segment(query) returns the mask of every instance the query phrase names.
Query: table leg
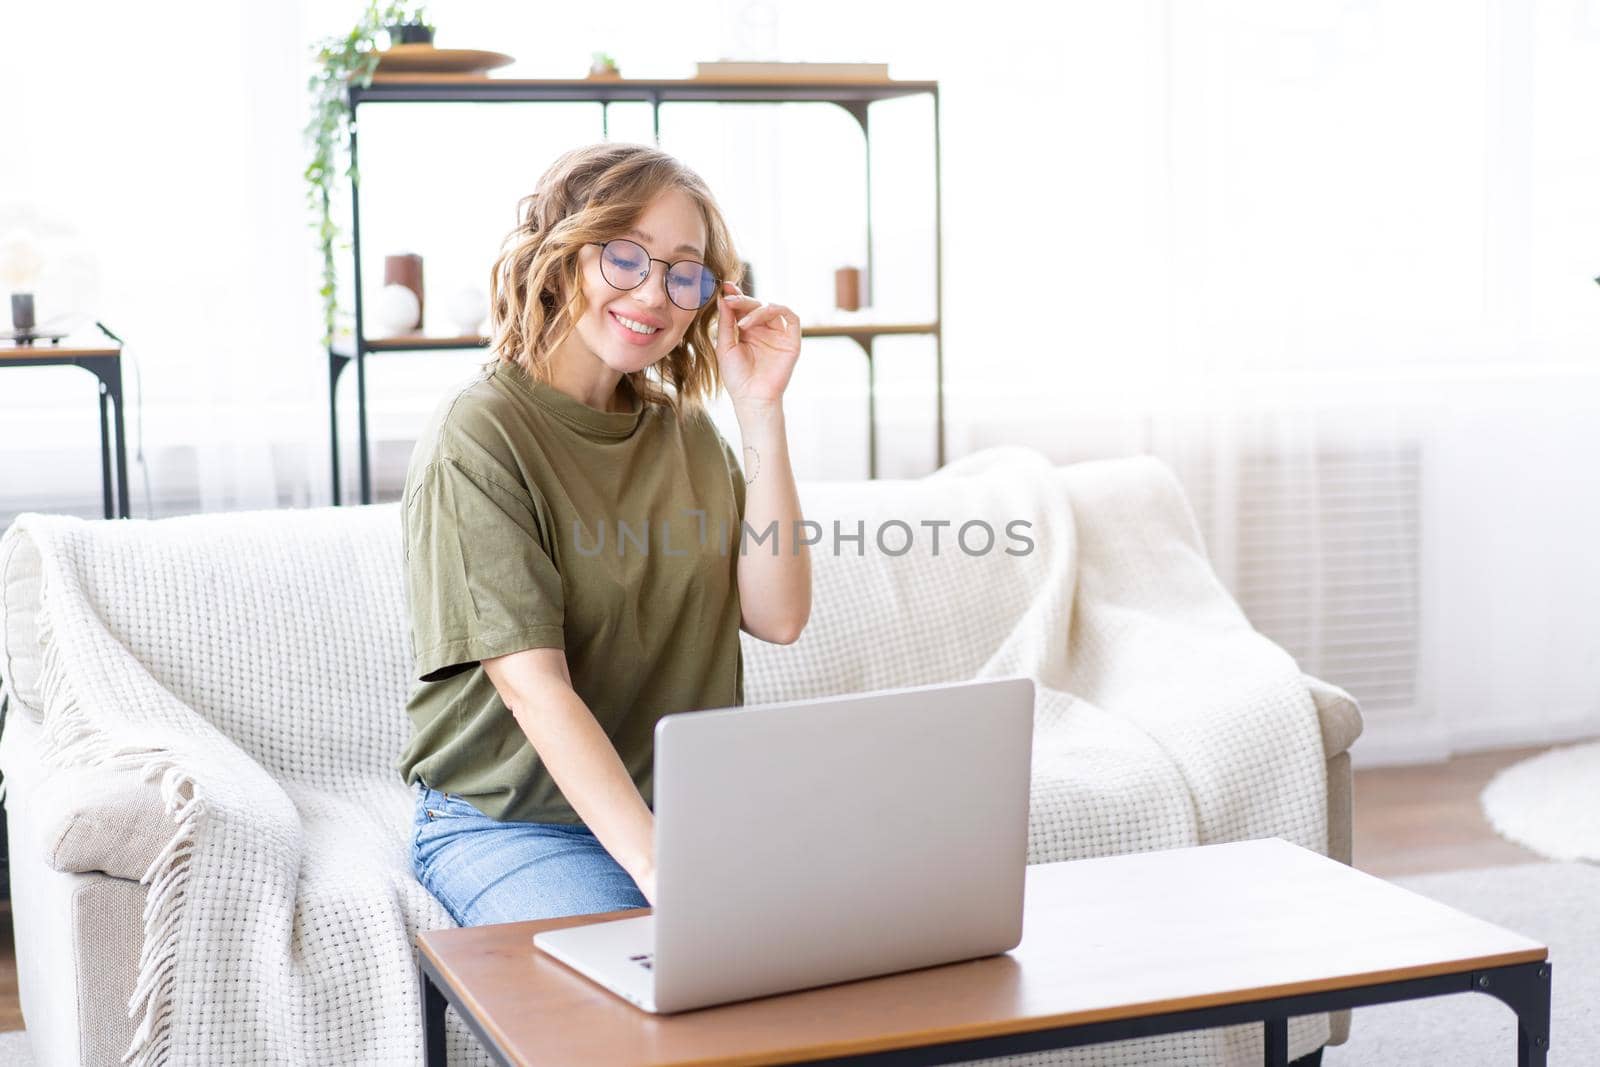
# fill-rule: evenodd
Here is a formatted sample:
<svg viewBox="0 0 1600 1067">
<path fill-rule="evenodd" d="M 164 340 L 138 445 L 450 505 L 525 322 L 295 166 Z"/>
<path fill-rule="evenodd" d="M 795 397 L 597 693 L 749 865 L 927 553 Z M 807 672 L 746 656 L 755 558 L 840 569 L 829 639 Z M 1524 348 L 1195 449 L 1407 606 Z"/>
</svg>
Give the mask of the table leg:
<svg viewBox="0 0 1600 1067">
<path fill-rule="evenodd" d="M 331 474 L 331 502 L 334 507 L 342 504 L 341 471 L 339 433 L 339 421 L 337 405 L 337 392 L 339 377 L 348 359 L 330 351 L 329 356 L 330 408 Z"/>
<path fill-rule="evenodd" d="M 371 470 L 364 362 L 364 355 L 358 350 L 355 360 L 356 368 L 358 457 L 360 505 L 372 504 Z"/>
<path fill-rule="evenodd" d="M 1550 967 L 1547 963 L 1535 970 L 1533 978 L 1524 985 L 1520 1004 L 1511 1004 L 1518 1016 L 1518 1067 L 1546 1067 L 1549 1046 L 1551 999 Z"/>
<path fill-rule="evenodd" d="M 877 465 L 878 446 L 877 437 L 875 383 L 875 363 L 873 346 L 871 336 L 861 340 L 867 359 L 868 397 L 868 480 L 878 478 Z"/>
<path fill-rule="evenodd" d="M 1518 1067 L 1546 1067 L 1550 1041 L 1550 1018 L 1552 965 L 1546 962 L 1513 965 L 1477 973 L 1472 981 L 1474 989 L 1499 999 L 1515 1012 L 1518 1023 Z"/>
<path fill-rule="evenodd" d="M 427 1067 L 446 1067 L 445 1022 L 446 1001 L 442 993 L 434 983 L 424 967 L 418 964 L 424 1043 L 424 1062 Z"/>
<path fill-rule="evenodd" d="M 1287 1067 L 1288 1055 L 1287 1018 L 1277 1018 L 1264 1021 L 1264 1067 Z"/>
<path fill-rule="evenodd" d="M 124 398 L 121 386 L 120 365 L 111 381 L 110 389 L 115 426 L 115 439 L 117 499 L 117 515 L 121 518 L 130 518 L 130 513 L 126 445 L 126 432 L 124 410 Z"/>
<path fill-rule="evenodd" d="M 110 436 L 110 429 L 108 425 L 108 404 L 109 390 L 106 382 L 100 378 L 97 382 L 99 397 L 99 421 L 102 473 L 102 487 L 104 516 L 107 520 L 114 518 L 112 487 Z"/>
</svg>

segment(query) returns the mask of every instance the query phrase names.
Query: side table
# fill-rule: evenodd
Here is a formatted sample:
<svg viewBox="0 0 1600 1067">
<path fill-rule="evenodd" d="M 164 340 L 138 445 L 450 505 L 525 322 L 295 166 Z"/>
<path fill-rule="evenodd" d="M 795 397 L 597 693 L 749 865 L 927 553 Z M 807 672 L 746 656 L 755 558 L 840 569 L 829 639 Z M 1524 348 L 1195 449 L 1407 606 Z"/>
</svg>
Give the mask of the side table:
<svg viewBox="0 0 1600 1067">
<path fill-rule="evenodd" d="M 22 345 L 9 341 L 0 341 L 0 367 L 17 366 L 79 366 L 91 372 L 98 380 L 102 486 L 105 519 L 130 517 L 120 347 L 92 347 L 37 343 Z M 112 432 L 115 436 L 115 476 L 113 482 Z M 108 426 L 108 405 L 113 421 Z"/>
</svg>

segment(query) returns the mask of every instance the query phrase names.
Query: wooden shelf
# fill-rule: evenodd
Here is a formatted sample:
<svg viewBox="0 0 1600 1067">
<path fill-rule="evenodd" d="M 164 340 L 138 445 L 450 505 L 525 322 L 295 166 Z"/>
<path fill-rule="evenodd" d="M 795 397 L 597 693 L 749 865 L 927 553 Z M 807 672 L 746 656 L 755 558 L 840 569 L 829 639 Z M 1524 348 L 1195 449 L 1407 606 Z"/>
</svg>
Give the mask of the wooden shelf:
<svg viewBox="0 0 1600 1067">
<path fill-rule="evenodd" d="M 68 338 L 59 343 L 39 341 L 26 345 L 21 345 L 10 339 L 0 340 L 0 360 L 20 360 L 39 359 L 68 360 L 76 358 L 103 358 L 120 356 L 120 348 L 96 344 L 73 343 L 72 339 Z"/>
<path fill-rule="evenodd" d="M 937 335 L 941 329 L 937 322 L 889 323 L 845 322 L 805 325 L 802 329 L 802 337 L 832 338 L 836 337 L 855 338 L 901 335 Z"/>
<path fill-rule="evenodd" d="M 481 348 L 488 345 L 489 337 L 466 335 L 452 336 L 415 333 L 379 338 L 367 338 L 363 345 L 365 352 L 410 351 L 425 351 Z M 354 355 L 351 339 L 343 338 L 335 341 L 332 353 L 350 358 Z"/>
<path fill-rule="evenodd" d="M 712 78 L 663 79 L 522 79 L 462 74 L 398 72 L 374 75 L 370 86 L 351 86 L 351 102 L 423 102 L 432 100 L 473 101 L 577 101 L 599 103 L 626 101 L 653 102 L 688 101 L 723 102 L 814 102 L 859 103 L 937 92 L 937 82 L 875 79 L 814 79 Z"/>
<path fill-rule="evenodd" d="M 941 327 L 935 322 L 890 323 L 848 322 L 807 325 L 802 328 L 802 337 L 827 338 L 867 338 L 879 336 L 937 335 Z M 435 351 L 483 348 L 489 344 L 489 337 L 467 335 L 456 336 L 410 334 L 381 338 L 368 338 L 363 346 L 368 353 L 402 351 Z M 350 357 L 354 354 L 349 340 L 336 341 L 333 350 L 334 354 Z"/>
<path fill-rule="evenodd" d="M 706 77 L 658 79 L 600 78 L 533 79 L 447 73 L 391 72 L 377 74 L 368 85 L 350 84 L 348 91 L 353 121 L 359 105 L 372 103 L 483 102 L 579 102 L 600 104 L 601 138 L 609 140 L 609 104 L 635 101 L 649 107 L 656 141 L 659 145 L 662 104 L 681 102 L 718 103 L 831 103 L 843 109 L 858 123 L 871 160 L 870 103 L 925 94 L 931 100 L 934 191 L 934 310 L 931 322 L 834 321 L 803 325 L 803 337 L 852 339 L 864 350 L 867 372 L 868 478 L 877 477 L 877 442 L 873 344 L 875 337 L 919 335 L 933 338 L 935 466 L 945 462 L 942 334 L 939 318 L 942 301 L 942 249 L 939 172 L 939 84 L 935 81 L 902 81 L 875 76 L 821 77 L 821 72 L 781 71 L 716 74 Z M 342 503 L 337 392 L 340 374 L 353 362 L 355 368 L 361 503 L 371 502 L 371 467 L 367 429 L 365 356 L 381 352 L 484 349 L 490 342 L 485 337 L 412 335 L 336 341 L 329 351 L 329 409 L 334 503 Z M 870 167 L 866 173 L 867 243 L 866 277 L 872 276 L 872 207 Z M 357 332 L 365 323 L 359 282 L 355 298 Z M 352 216 L 359 220 L 359 186 L 350 184 Z M 354 254 L 355 276 L 360 279 L 361 248 L 357 226 Z M 355 136 L 352 124 L 351 159 L 355 159 Z"/>
</svg>

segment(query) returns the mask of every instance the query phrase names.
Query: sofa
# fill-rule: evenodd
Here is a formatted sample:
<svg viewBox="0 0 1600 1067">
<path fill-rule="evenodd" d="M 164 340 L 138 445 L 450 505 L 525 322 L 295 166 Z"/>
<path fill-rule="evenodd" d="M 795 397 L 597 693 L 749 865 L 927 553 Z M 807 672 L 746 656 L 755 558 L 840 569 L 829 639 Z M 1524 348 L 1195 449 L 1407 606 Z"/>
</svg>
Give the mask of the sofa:
<svg viewBox="0 0 1600 1067">
<path fill-rule="evenodd" d="M 410 729 L 403 708 L 412 679 L 405 619 L 399 504 L 106 521 L 25 514 L 0 539 L 0 735 L 20 1000 L 36 1061 L 42 1065 L 132 1062 L 421 1062 L 412 947 L 416 931 L 451 925 L 447 914 L 407 875 L 410 796 L 391 764 Z M 812 623 L 792 646 L 772 646 L 742 634 L 747 704 L 1008 673 L 1039 681 L 1029 862 L 1279 835 L 1349 863 L 1351 856 L 1351 744 L 1362 730 L 1358 705 L 1338 686 L 1299 672 L 1285 652 L 1254 631 L 1214 574 L 1177 477 L 1150 456 L 1053 466 L 1035 451 L 1005 448 L 966 456 L 926 479 L 800 483 L 802 510 L 817 526 Z M 1145 1039 L 1135 1061 L 1107 1046 L 1065 1051 L 1058 1062 L 1259 1063 L 1257 1027 L 1206 1037 Z M 1032 552 L 976 557 L 948 540 L 973 515 L 1029 524 Z M 1348 1015 L 1294 1021 L 1292 1056 L 1345 1040 Z M 875 529 L 943 530 L 946 543 L 873 541 Z M 487 1062 L 451 1015 L 451 1062 Z M 838 522 L 868 531 L 864 544 L 827 542 Z"/>
</svg>

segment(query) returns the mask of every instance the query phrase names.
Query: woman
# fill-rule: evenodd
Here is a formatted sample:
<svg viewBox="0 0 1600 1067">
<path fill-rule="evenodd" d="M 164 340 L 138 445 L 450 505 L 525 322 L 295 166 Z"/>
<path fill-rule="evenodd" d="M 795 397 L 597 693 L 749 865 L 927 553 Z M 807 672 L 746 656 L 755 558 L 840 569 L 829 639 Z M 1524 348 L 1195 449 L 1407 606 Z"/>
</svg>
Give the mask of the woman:
<svg viewBox="0 0 1600 1067">
<path fill-rule="evenodd" d="M 703 180 L 671 156 L 641 145 L 601 144 L 570 151 L 555 162 L 528 198 L 492 272 L 493 359 L 480 375 L 440 404 L 415 447 L 402 502 L 416 685 L 407 706 L 414 733 L 396 766 L 418 794 L 412 865 L 417 877 L 462 926 L 644 907 L 654 902 L 652 783 L 654 725 L 662 715 L 743 702 L 739 630 L 778 644 L 796 640 L 810 613 L 810 559 L 795 535 L 801 515 L 788 455 L 782 397 L 798 357 L 802 330 L 792 310 L 744 296 L 731 280 L 740 266 L 724 221 Z M 743 468 L 703 408 L 720 385 L 730 394 L 743 440 Z M 773 526 L 779 541 L 744 549 L 743 523 L 757 539 Z"/>
</svg>

